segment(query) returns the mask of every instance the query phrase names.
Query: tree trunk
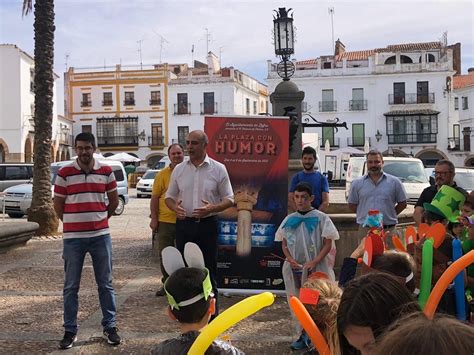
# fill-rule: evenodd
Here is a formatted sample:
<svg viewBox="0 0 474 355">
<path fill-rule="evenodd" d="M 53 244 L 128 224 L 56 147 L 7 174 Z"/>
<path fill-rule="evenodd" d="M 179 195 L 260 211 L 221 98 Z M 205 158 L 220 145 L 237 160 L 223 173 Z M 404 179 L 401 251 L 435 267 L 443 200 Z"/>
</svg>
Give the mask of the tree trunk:
<svg viewBox="0 0 474 355">
<path fill-rule="evenodd" d="M 50 170 L 51 160 L 53 109 L 53 92 L 54 78 L 53 73 L 54 51 L 54 0 L 35 0 L 34 21 L 35 45 L 34 53 L 35 65 L 35 76 L 34 80 L 35 90 L 35 105 L 34 120 L 35 124 L 34 151 L 33 194 L 31 207 L 28 212 L 28 220 L 39 223 L 40 227 L 37 231 L 37 235 L 52 235 L 57 234 L 59 222 L 54 210 L 52 202 Z"/>
</svg>

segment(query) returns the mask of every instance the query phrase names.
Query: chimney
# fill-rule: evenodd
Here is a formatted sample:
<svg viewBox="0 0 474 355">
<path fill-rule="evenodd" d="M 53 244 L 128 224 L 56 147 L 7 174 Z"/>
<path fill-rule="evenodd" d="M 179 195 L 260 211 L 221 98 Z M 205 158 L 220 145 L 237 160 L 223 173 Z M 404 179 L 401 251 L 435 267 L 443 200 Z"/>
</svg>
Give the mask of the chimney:
<svg viewBox="0 0 474 355">
<path fill-rule="evenodd" d="M 343 43 L 339 40 L 339 37 L 335 43 L 335 51 L 334 55 L 337 56 L 340 54 L 346 53 L 345 52 L 345 47 Z"/>
<path fill-rule="evenodd" d="M 452 45 L 450 45 L 446 47 L 448 49 L 452 49 L 453 53 L 453 67 L 454 71 L 456 71 L 455 75 L 460 75 L 461 73 L 461 43 L 457 43 Z"/>
<path fill-rule="evenodd" d="M 216 74 L 220 72 L 220 68 L 219 61 L 218 57 L 213 53 L 210 51 L 207 56 L 208 72 L 210 74 Z"/>
</svg>

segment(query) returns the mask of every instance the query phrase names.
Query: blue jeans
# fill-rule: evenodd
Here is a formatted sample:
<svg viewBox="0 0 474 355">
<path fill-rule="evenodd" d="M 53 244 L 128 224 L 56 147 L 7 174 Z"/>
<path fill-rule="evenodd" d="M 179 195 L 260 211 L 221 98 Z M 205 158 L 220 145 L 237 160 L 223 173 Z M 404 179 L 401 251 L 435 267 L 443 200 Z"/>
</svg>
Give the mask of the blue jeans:
<svg viewBox="0 0 474 355">
<path fill-rule="evenodd" d="M 65 277 L 63 293 L 64 303 L 64 325 L 65 331 L 77 333 L 78 294 L 79 290 L 84 260 L 87 251 L 91 255 L 96 282 L 98 287 L 99 299 L 103 316 L 102 325 L 105 330 L 116 326 L 116 321 L 115 317 L 116 311 L 115 294 L 112 284 L 112 247 L 110 234 L 100 236 L 89 238 L 76 238 L 63 240 L 63 253 Z"/>
</svg>

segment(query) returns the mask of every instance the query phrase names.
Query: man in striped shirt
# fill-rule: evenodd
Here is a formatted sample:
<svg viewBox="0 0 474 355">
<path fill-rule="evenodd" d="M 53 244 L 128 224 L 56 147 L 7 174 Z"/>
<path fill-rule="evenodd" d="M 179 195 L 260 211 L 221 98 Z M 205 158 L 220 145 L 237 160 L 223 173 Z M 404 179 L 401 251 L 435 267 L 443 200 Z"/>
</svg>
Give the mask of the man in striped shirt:
<svg viewBox="0 0 474 355">
<path fill-rule="evenodd" d="M 108 220 L 113 214 L 118 204 L 117 184 L 111 167 L 94 159 L 93 154 L 96 148 L 94 136 L 90 133 L 79 133 L 75 139 L 75 150 L 78 157 L 72 163 L 60 169 L 55 180 L 54 197 L 54 207 L 58 216 L 63 222 L 63 254 L 65 274 L 65 279 L 63 291 L 64 305 L 64 323 L 65 333 L 59 347 L 63 349 L 71 348 L 77 337 L 78 294 L 84 260 L 86 253 L 91 255 L 95 277 L 98 287 L 100 304 L 103 316 L 102 323 L 104 334 L 109 344 L 115 345 L 119 344 L 121 340 L 117 332 L 115 316 L 116 312 L 115 293 L 112 284 L 112 248 Z M 109 201 L 107 206 L 105 194 Z"/>
</svg>

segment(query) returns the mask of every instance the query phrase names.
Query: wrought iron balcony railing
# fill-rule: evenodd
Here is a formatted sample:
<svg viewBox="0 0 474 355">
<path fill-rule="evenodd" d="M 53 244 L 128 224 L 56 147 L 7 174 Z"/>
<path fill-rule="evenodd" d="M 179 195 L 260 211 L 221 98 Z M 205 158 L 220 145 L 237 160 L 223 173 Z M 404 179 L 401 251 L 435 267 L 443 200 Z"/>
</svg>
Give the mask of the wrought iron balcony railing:
<svg viewBox="0 0 474 355">
<path fill-rule="evenodd" d="M 400 95 L 388 94 L 388 100 L 390 105 L 407 104 L 415 104 L 428 103 L 430 104 L 435 103 L 435 94 L 433 93 L 429 93 L 421 95 L 416 93 L 408 93 L 410 94 Z"/>
</svg>

